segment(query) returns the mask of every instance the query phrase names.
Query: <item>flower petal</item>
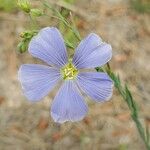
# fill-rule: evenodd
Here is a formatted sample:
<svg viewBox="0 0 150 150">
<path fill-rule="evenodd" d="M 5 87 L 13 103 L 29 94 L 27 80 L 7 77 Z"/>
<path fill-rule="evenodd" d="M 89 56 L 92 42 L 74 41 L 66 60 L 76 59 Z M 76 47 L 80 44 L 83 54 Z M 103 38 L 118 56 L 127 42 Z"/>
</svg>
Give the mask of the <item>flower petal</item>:
<svg viewBox="0 0 150 150">
<path fill-rule="evenodd" d="M 86 114 L 88 109 L 84 101 L 82 96 L 79 93 L 77 87 L 73 82 L 74 81 L 67 80 L 69 81 L 65 81 L 65 82 L 62 86 L 55 98 L 52 104 L 51 109 L 51 115 L 55 122 L 62 123 L 66 122 L 67 121 L 73 121 L 71 122 L 82 120 Z"/>
<path fill-rule="evenodd" d="M 75 54 L 73 58 L 73 62 L 75 66 L 79 69 L 86 68 L 93 68 L 104 65 L 106 63 L 111 59 L 112 55 L 112 49 L 110 45 L 106 43 L 103 43 L 100 37 L 97 35 L 93 33 L 91 33 L 83 40 L 81 42 L 77 48 Z"/>
<path fill-rule="evenodd" d="M 77 78 L 77 83 L 79 87 L 81 87 L 82 90 L 94 100 L 98 102 L 105 101 L 109 100 L 110 99 L 112 95 L 112 91 L 113 83 L 109 76 L 105 73 L 95 72 L 88 72 L 86 73 L 79 73 L 79 74 Z"/>
<path fill-rule="evenodd" d="M 67 53 L 63 38 L 62 37 L 61 33 L 59 32 L 57 28 L 51 27 L 53 28 L 47 27 L 45 28 L 44 28 L 39 32 L 37 36 L 33 37 L 30 43 L 29 44 L 29 53 L 33 56 L 42 60 L 47 63 L 47 64 L 56 66 L 60 68 L 61 67 L 66 64 L 68 59 L 67 57 Z"/>
<path fill-rule="evenodd" d="M 25 95 L 28 99 L 28 100 L 33 101 L 38 101 L 49 93 L 53 88 L 60 78 L 60 72 L 57 70 L 53 68 L 46 66 L 42 65 L 26 64 L 21 66 L 18 73 L 18 77 L 20 81 Z"/>
</svg>

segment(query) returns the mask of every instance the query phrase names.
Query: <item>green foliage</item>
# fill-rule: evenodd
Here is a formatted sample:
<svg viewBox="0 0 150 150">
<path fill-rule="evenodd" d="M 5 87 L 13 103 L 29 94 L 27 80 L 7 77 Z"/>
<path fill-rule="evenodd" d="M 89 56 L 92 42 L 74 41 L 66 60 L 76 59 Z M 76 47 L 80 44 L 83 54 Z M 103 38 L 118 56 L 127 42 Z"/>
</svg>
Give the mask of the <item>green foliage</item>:
<svg viewBox="0 0 150 150">
<path fill-rule="evenodd" d="M 15 0 L 0 0 L 0 10 L 7 11 L 5 12 L 10 12 L 16 9 L 17 5 Z"/>
<path fill-rule="evenodd" d="M 146 13 L 144 12 L 149 13 L 150 13 L 150 1 L 148 0 L 131 0 L 131 4 L 132 8 L 136 10 L 137 12 L 142 13 Z"/>
</svg>

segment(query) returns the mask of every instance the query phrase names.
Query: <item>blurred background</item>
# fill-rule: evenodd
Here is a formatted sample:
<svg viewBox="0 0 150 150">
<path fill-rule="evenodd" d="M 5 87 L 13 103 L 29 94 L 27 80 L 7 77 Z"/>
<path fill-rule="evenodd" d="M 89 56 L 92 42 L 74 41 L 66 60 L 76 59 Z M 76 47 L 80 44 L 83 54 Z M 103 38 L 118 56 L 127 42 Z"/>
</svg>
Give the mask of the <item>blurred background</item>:
<svg viewBox="0 0 150 150">
<path fill-rule="evenodd" d="M 69 122 L 61 125 L 54 123 L 49 112 L 51 103 L 55 95 L 56 90 L 51 93 L 41 101 L 37 103 L 32 103 L 27 101 L 22 92 L 20 84 L 17 78 L 17 72 L 20 65 L 24 63 L 37 63 L 38 61 L 30 56 L 28 52 L 22 54 L 17 50 L 17 46 L 20 40 L 20 32 L 21 32 L 32 27 L 29 17 L 18 9 L 15 0 L 0 0 L 0 150 L 85 150 L 145 150 L 145 146 L 140 138 L 134 123 L 130 117 L 130 113 L 126 104 L 115 89 L 112 99 L 108 102 L 100 104 L 87 100 L 89 107 L 89 111 L 87 117 L 82 121 L 74 123 Z M 139 106 L 140 112 L 140 121 L 150 127 L 150 56 L 150 0 L 62 0 L 60 1 L 50 0 L 48 1 L 60 9 L 64 6 L 69 8 L 76 17 L 76 24 L 83 38 L 84 37 L 91 32 L 95 32 L 101 36 L 103 40 L 111 44 L 113 48 L 113 57 L 110 63 L 112 70 L 120 75 L 121 80 L 128 83 L 135 99 Z M 58 26 L 58 21 L 52 18 L 42 17 L 38 19 L 38 24 L 40 27 L 51 26 Z M 38 8 L 43 7 L 41 2 L 37 0 L 31 0 L 32 5 Z"/>
</svg>

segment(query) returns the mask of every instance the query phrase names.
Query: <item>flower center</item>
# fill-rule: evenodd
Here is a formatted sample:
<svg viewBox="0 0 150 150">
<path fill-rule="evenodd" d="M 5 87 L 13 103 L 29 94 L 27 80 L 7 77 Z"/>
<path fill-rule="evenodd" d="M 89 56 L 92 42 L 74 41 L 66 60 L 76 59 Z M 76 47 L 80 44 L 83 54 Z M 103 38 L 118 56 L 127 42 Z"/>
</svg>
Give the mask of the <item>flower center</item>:
<svg viewBox="0 0 150 150">
<path fill-rule="evenodd" d="M 70 80 L 75 79 L 76 75 L 77 77 L 78 71 L 72 63 L 70 60 L 69 63 L 64 66 L 61 70 L 61 74 L 62 74 L 64 80 Z"/>
</svg>

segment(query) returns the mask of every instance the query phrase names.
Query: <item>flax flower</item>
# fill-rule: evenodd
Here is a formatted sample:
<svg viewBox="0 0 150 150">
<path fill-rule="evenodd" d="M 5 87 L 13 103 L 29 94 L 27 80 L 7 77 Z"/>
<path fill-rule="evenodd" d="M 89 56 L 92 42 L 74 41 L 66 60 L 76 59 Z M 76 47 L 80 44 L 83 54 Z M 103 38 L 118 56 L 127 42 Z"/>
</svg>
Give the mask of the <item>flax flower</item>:
<svg viewBox="0 0 150 150">
<path fill-rule="evenodd" d="M 105 64 L 111 59 L 112 55 L 112 49 L 110 45 L 106 43 L 102 42 L 101 38 L 97 35 L 93 33 L 89 34 L 86 38 L 82 40 L 76 49 L 74 55 L 72 59 L 68 58 L 67 51 L 61 34 L 57 28 L 53 27 L 46 27 L 39 32 L 37 36 L 33 37 L 29 45 L 29 53 L 34 57 L 38 58 L 47 63 L 47 65 L 29 64 L 25 64 L 20 67 L 18 74 L 24 93 L 28 100 L 35 102 L 40 100 L 50 92 L 55 86 L 59 81 L 63 81 L 61 86 L 52 103 L 51 110 L 51 115 L 55 122 L 63 123 L 67 121 L 73 121 L 71 122 L 82 120 L 85 116 L 87 114 L 88 108 L 83 98 L 82 94 L 85 93 L 94 101 L 101 102 L 109 100 L 112 94 L 112 88 L 113 82 L 107 74 L 103 72 L 99 72 L 85 71 Z"/>
</svg>

